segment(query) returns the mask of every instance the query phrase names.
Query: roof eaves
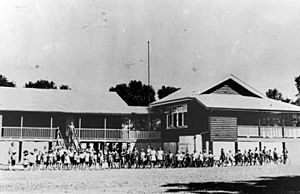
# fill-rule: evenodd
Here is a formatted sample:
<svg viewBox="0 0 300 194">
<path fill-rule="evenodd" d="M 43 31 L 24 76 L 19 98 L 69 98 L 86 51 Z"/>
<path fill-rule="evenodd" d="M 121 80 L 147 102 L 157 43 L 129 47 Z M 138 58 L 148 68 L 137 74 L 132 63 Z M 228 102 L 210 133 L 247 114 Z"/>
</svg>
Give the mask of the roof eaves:
<svg viewBox="0 0 300 194">
<path fill-rule="evenodd" d="M 196 99 L 193 97 L 185 97 L 181 98 L 173 99 L 169 100 L 160 102 L 155 102 L 149 105 L 152 107 L 164 105 L 172 103 L 180 102 L 189 100 Z"/>
<path fill-rule="evenodd" d="M 151 104 L 151 106 L 155 107 L 156 106 L 160 106 L 173 103 L 181 102 L 185 101 L 194 100 L 198 103 L 203 107 L 208 110 L 209 108 L 198 99 L 195 97 L 185 97 L 183 98 L 176 99 L 174 100 L 170 100 L 162 102 L 156 103 Z"/>
<path fill-rule="evenodd" d="M 259 112 L 274 112 L 281 113 L 279 112 L 290 113 L 298 113 L 296 112 L 300 113 L 300 110 L 287 110 L 271 109 L 255 109 L 239 108 L 232 108 L 216 107 L 208 107 L 209 109 L 214 110 L 224 110 L 239 111 L 244 111 Z"/>
<path fill-rule="evenodd" d="M 209 110 L 211 108 L 208 107 L 197 98 L 194 99 L 202 106 L 206 109 Z"/>
<path fill-rule="evenodd" d="M 145 112 L 94 112 L 88 111 L 90 112 L 84 111 L 62 111 L 42 110 L 24 110 L 14 109 L 16 110 L 1 109 L 0 112 L 30 112 L 49 113 L 53 113 L 72 114 L 97 114 L 114 115 L 122 115 L 139 114 L 148 114 Z"/>
</svg>

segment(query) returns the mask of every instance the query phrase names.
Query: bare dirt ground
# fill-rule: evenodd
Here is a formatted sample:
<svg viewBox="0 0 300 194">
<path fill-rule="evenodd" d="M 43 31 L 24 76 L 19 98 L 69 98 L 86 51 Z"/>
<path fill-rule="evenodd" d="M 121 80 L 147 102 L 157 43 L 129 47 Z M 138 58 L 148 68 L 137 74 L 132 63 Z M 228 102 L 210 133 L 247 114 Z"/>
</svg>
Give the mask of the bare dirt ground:
<svg viewBox="0 0 300 194">
<path fill-rule="evenodd" d="M 300 193 L 300 166 L 281 166 L 230 167 L 198 168 L 166 169 L 128 169 L 72 171 L 0 171 L 0 193 L 101 193 L 163 193 L 167 192 L 172 193 Z"/>
</svg>

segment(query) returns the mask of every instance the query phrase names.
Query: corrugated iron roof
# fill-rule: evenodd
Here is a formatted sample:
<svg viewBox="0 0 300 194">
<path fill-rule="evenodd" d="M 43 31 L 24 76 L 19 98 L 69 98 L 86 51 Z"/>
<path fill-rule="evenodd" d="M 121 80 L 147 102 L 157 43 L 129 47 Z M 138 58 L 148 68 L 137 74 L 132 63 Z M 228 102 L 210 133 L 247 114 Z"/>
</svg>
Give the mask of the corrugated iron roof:
<svg viewBox="0 0 300 194">
<path fill-rule="evenodd" d="M 22 88 L 18 88 L 0 87 L 0 110 L 17 111 L 27 111 L 50 112 L 57 112 L 80 113 L 114 113 L 119 114 L 142 113 L 147 113 L 147 107 L 133 107 L 129 106 L 119 97 L 117 93 L 113 92 L 105 92 L 85 90 L 80 91 L 72 90 L 65 90 L 43 89 Z"/>
<path fill-rule="evenodd" d="M 298 106 L 279 101 L 268 98 L 264 95 L 238 78 L 234 75 L 230 75 L 230 76 L 220 82 L 218 82 L 212 86 L 206 89 L 199 92 L 194 91 L 190 91 L 182 89 L 170 95 L 151 104 L 151 106 L 158 106 L 167 104 L 175 102 L 179 100 L 197 99 L 201 104 L 207 108 L 233 109 L 261 110 L 276 111 L 300 111 L 300 107 Z M 254 97 L 244 96 L 236 94 L 217 94 L 213 93 L 209 94 L 204 94 L 202 93 L 224 82 L 229 79 L 234 81 L 243 87 L 260 97 Z"/>
<path fill-rule="evenodd" d="M 183 88 L 169 95 L 164 98 L 152 103 L 154 106 L 158 104 L 164 103 L 166 102 L 189 97 L 192 97 L 196 95 L 202 94 L 206 91 L 230 79 L 237 83 L 246 89 L 253 93 L 262 98 L 267 98 L 267 97 L 249 85 L 241 80 L 237 77 L 231 74 L 231 75 L 224 79 L 221 79 L 223 80 L 217 82 L 211 86 L 204 89 L 203 88 L 201 89 L 198 88 L 194 90 L 187 90 Z"/>
<path fill-rule="evenodd" d="M 293 111 L 300 112 L 300 107 L 298 106 L 279 101 L 271 99 L 265 98 L 259 98 L 243 96 L 239 95 L 221 94 L 201 94 L 203 95 L 198 95 L 194 97 L 206 106 L 206 107 L 210 108 L 231 109 L 236 109 L 257 110 L 278 111 Z"/>
<path fill-rule="evenodd" d="M 167 98 L 162 101 L 156 102 L 151 105 L 156 106 L 164 105 L 175 102 L 179 100 L 197 99 L 201 104 L 207 108 L 231 109 L 257 110 L 278 111 L 285 111 L 300 112 L 300 107 L 298 106 L 283 102 L 267 98 L 260 98 L 244 96 L 231 94 L 195 94 L 194 92 L 190 92 L 189 95 L 184 95 L 184 93 L 177 93 L 178 98 L 171 98 L 167 99 Z"/>
</svg>

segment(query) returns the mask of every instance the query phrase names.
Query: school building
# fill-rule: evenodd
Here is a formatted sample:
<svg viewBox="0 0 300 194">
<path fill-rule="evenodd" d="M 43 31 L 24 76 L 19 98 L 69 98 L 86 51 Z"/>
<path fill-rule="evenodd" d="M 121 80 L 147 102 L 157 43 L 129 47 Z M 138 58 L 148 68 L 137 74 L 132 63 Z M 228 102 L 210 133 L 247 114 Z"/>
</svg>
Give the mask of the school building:
<svg viewBox="0 0 300 194">
<path fill-rule="evenodd" d="M 41 150 L 44 146 L 51 147 L 57 140 L 57 132 L 60 131 L 66 145 L 70 144 L 68 125 L 73 121 L 78 140 L 83 147 L 91 146 L 95 149 L 110 149 L 116 146 L 122 147 L 127 146 L 141 148 L 150 145 L 155 148 L 162 147 L 166 151 L 178 152 L 177 150 L 192 152 L 197 151 L 211 151 L 217 156 L 222 148 L 228 151 L 247 150 L 257 148 L 262 150 L 264 146 L 272 150 L 276 148 L 280 152 L 287 147 L 292 163 L 300 163 L 300 127 L 300 107 L 268 98 L 264 95 L 235 76 L 232 75 L 203 90 L 195 92 L 186 91 L 184 88 L 166 97 L 151 104 L 151 111 L 144 107 L 130 107 L 114 92 L 62 90 L 0 87 L 0 163 L 6 163 L 9 144 L 13 141 L 18 148 L 20 161 L 22 151 L 26 149 L 31 150 L 36 147 Z"/>
<path fill-rule="evenodd" d="M 149 144 L 155 147 L 161 146 L 160 137 L 160 120 L 159 116 L 153 114 L 150 118 L 152 122 L 151 131 L 149 127 L 149 116 L 147 108 L 143 107 L 130 107 L 114 92 L 86 91 L 42 89 L 0 87 L 0 144 L 1 154 L 0 163 L 7 163 L 8 146 L 13 141 L 18 148 L 18 156 L 21 161 L 22 151 L 27 149 L 31 151 L 35 148 L 42 150 L 44 146 L 50 147 L 57 142 L 57 134 L 59 130 L 66 146 L 71 144 L 69 136 L 68 126 L 73 121 L 78 140 L 83 147 L 92 146 L 95 150 L 107 148 L 127 146 L 145 147 Z"/>
<path fill-rule="evenodd" d="M 276 147 L 278 152 L 282 152 L 282 148 L 287 148 L 292 161 L 299 161 L 300 153 L 299 149 L 300 145 L 300 107 L 268 98 L 235 76 L 231 75 L 225 79 L 199 92 L 190 92 L 182 89 L 152 104 L 152 109 L 162 114 L 162 129 L 161 138 L 164 149 L 174 151 L 178 150 L 193 152 L 194 150 L 199 151 L 212 151 L 215 156 L 219 154 L 221 148 L 235 152 L 239 149 L 243 151 L 249 149 L 254 150 L 255 147 L 262 150 L 264 146 L 272 150 Z"/>
</svg>

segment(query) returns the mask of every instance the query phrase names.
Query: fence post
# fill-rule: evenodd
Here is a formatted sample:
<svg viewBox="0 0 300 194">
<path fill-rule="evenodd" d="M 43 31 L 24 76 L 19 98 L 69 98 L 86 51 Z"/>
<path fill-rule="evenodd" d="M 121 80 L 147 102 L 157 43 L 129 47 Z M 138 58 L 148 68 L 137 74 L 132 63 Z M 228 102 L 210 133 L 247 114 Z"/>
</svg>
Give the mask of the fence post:
<svg viewBox="0 0 300 194">
<path fill-rule="evenodd" d="M 51 117 L 50 120 L 50 138 L 52 141 L 53 137 L 53 117 Z"/>
<path fill-rule="evenodd" d="M 23 136 L 22 138 L 23 134 L 23 116 L 21 116 L 21 120 L 20 133 L 20 137 L 22 140 Z"/>
<path fill-rule="evenodd" d="M 79 118 L 79 122 L 78 135 L 78 139 L 80 139 L 80 137 L 81 133 L 80 135 L 81 129 L 81 118 Z"/>
<path fill-rule="evenodd" d="M 24 142 L 20 141 L 19 142 L 19 148 L 18 152 L 19 150 L 18 157 L 18 162 L 20 163 L 22 159 L 22 143 Z"/>
<path fill-rule="evenodd" d="M 4 116 L 0 115 L 0 138 L 2 138 L 2 123 L 3 117 Z"/>
<path fill-rule="evenodd" d="M 106 117 L 104 120 L 104 139 L 106 139 Z"/>
<path fill-rule="evenodd" d="M 260 124 L 261 126 L 260 120 L 260 116 L 258 119 L 258 135 L 260 139 L 261 135 L 261 127 Z"/>
</svg>

